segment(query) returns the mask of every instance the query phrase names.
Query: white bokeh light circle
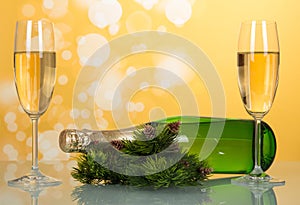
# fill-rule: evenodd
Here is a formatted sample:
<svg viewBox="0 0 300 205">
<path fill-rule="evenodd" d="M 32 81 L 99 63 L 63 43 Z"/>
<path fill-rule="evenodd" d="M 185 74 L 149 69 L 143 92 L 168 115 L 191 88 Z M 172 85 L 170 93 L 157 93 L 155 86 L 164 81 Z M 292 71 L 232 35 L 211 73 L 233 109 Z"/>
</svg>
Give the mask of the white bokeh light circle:
<svg viewBox="0 0 300 205">
<path fill-rule="evenodd" d="M 60 18 L 66 15 L 68 11 L 68 8 L 69 0 L 43 0 L 43 9 L 44 11 L 49 17 L 54 18 Z"/>
<path fill-rule="evenodd" d="M 122 15 L 122 8 L 120 4 L 117 0 L 98 0 L 100 1 L 95 1 L 90 5 L 88 13 L 89 20 L 96 26 L 102 29 L 103 28 L 110 25 L 116 24 L 120 19 Z"/>
<path fill-rule="evenodd" d="M 79 57 L 80 61 L 80 64 L 83 65 L 88 66 L 86 65 L 94 66 L 96 67 L 101 65 L 102 63 L 106 61 L 109 56 L 110 52 L 110 49 L 108 45 L 108 40 L 107 42 L 106 38 L 99 34 L 93 33 L 91 33 L 86 35 L 79 38 L 77 45 L 77 53 Z M 101 55 L 97 55 L 97 50 L 102 47 L 105 45 L 105 52 L 100 54 Z"/>
<path fill-rule="evenodd" d="M 30 17 L 34 16 L 35 14 L 36 9 L 35 8 L 33 5 L 29 4 L 24 4 L 26 5 L 23 5 L 22 9 L 22 13 L 24 16 L 29 18 Z"/>
<path fill-rule="evenodd" d="M 156 4 L 160 1 L 158 0 L 135 0 L 135 2 L 139 3 L 142 7 L 143 5 L 143 8 L 147 10 L 151 10 L 155 5 Z"/>
<path fill-rule="evenodd" d="M 62 58 L 67 61 L 71 59 L 72 57 L 72 52 L 70 50 L 66 50 L 62 52 Z"/>
<path fill-rule="evenodd" d="M 176 25 L 177 26 L 181 26 L 187 22 L 191 17 L 192 13 L 192 8 L 190 2 L 187 0 L 171 0 L 173 1 L 168 1 L 165 8 L 165 14 L 169 21 Z"/>
<path fill-rule="evenodd" d="M 58 81 L 57 81 L 59 85 L 66 85 L 68 82 L 68 76 L 64 75 L 60 75 L 58 78 Z"/>
<path fill-rule="evenodd" d="M 150 30 L 152 27 L 152 20 L 151 18 L 146 12 L 142 11 L 137 11 L 132 13 L 127 17 L 126 22 L 126 26 L 128 33 L 131 33 L 146 30 Z"/>
</svg>

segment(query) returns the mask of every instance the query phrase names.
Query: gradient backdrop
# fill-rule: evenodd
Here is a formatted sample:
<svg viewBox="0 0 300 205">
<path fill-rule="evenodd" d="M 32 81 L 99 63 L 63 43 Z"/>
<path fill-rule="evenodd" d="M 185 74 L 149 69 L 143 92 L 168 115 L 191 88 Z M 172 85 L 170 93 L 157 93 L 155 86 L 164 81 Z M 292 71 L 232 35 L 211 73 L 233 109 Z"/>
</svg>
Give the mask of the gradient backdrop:
<svg viewBox="0 0 300 205">
<path fill-rule="evenodd" d="M 275 132 L 278 143 L 278 152 L 276 160 L 300 160 L 299 111 L 300 66 L 298 61 L 300 44 L 299 1 L 293 0 L 257 0 L 247 1 L 229 0 L 225 1 L 213 0 L 61 0 L 16 0 L 8 1 L 0 7 L 0 64 L 0 160 L 18 160 L 31 159 L 31 125 L 28 117 L 22 110 L 18 102 L 13 80 L 13 40 L 16 19 L 26 19 L 47 18 L 54 22 L 57 52 L 57 81 L 52 101 L 47 112 L 40 119 L 40 160 L 68 159 L 69 155 L 61 152 L 58 147 L 58 135 L 61 130 L 72 127 L 77 127 L 73 120 L 80 120 L 84 122 L 81 128 L 89 128 L 89 118 L 95 115 L 100 129 L 112 129 L 116 127 L 116 120 L 112 115 L 113 109 L 110 105 L 113 97 L 125 104 L 131 123 L 139 123 L 170 115 L 180 114 L 180 105 L 172 95 L 166 90 L 154 88 L 145 93 L 137 91 L 127 102 L 123 102 L 121 97 L 114 92 L 114 88 L 120 79 L 129 78 L 137 73 L 138 69 L 144 67 L 162 67 L 180 72 L 184 75 L 186 84 L 194 93 L 200 106 L 199 116 L 211 116 L 211 103 L 209 97 L 209 93 L 202 82 L 190 74 L 188 66 L 172 57 L 155 53 L 143 54 L 122 59 L 118 64 L 113 66 L 119 69 L 110 76 L 105 84 L 104 93 L 98 96 L 94 114 L 86 109 L 72 109 L 73 89 L 82 66 L 93 52 L 107 42 L 126 34 L 147 30 L 164 31 L 181 36 L 195 44 L 205 52 L 215 66 L 223 85 L 226 98 L 226 117 L 235 118 L 250 118 L 244 109 L 239 95 L 237 83 L 236 50 L 240 21 L 250 19 L 271 19 L 277 21 L 281 51 L 280 80 L 276 98 L 272 109 L 264 120 L 269 123 Z M 168 87 L 175 86 L 176 82 L 166 76 L 156 74 L 157 85 Z M 84 104 L 91 93 L 87 91 L 79 94 L 73 98 Z M 147 79 L 140 86 L 147 85 Z"/>
</svg>

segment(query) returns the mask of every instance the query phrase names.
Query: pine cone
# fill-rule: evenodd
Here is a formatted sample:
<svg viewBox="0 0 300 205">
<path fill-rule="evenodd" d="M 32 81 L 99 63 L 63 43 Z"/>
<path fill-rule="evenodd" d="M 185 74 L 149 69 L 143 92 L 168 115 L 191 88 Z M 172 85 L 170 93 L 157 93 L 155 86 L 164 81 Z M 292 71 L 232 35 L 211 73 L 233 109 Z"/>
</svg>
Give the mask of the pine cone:
<svg viewBox="0 0 300 205">
<path fill-rule="evenodd" d="M 156 130 L 152 125 L 148 124 L 146 124 L 144 128 L 143 133 L 145 135 L 146 139 L 150 140 L 156 137 Z"/>
<path fill-rule="evenodd" d="M 178 122 L 173 122 L 168 124 L 169 128 L 172 133 L 176 134 L 180 131 L 179 130 L 181 123 L 180 121 L 176 121 Z"/>
<path fill-rule="evenodd" d="M 206 176 L 211 174 L 213 170 L 212 169 L 212 168 L 205 167 L 201 167 L 200 169 L 199 167 L 199 171 L 201 175 Z"/>
<path fill-rule="evenodd" d="M 121 140 L 113 140 L 110 142 L 112 146 L 119 150 L 120 150 L 125 147 L 124 146 L 124 145 Z"/>
</svg>

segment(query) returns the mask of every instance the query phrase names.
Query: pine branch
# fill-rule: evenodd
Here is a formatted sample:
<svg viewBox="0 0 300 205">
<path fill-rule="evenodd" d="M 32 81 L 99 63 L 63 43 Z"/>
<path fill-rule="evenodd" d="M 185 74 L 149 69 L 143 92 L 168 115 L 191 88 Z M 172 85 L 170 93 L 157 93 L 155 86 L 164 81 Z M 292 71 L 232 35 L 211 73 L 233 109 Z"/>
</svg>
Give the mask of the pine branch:
<svg viewBox="0 0 300 205">
<path fill-rule="evenodd" d="M 180 122 L 173 122 L 162 127 L 159 125 L 145 124 L 141 129 L 137 129 L 134 133 L 133 140 L 114 140 L 109 143 L 103 143 L 95 145 L 92 150 L 83 154 L 77 158 L 77 168 L 73 168 L 71 175 L 77 180 L 85 184 L 124 184 L 138 186 L 152 186 L 156 188 L 175 186 L 195 185 L 208 178 L 212 170 L 209 168 L 207 163 L 199 160 L 198 156 L 187 153 L 183 153 L 179 147 L 176 138 L 179 131 Z M 142 176 L 134 176 L 113 172 L 111 166 L 116 166 L 126 173 L 146 173 Z M 144 156 L 141 161 L 141 158 L 129 157 L 133 155 L 138 156 Z M 134 165 L 129 168 L 127 163 Z"/>
</svg>

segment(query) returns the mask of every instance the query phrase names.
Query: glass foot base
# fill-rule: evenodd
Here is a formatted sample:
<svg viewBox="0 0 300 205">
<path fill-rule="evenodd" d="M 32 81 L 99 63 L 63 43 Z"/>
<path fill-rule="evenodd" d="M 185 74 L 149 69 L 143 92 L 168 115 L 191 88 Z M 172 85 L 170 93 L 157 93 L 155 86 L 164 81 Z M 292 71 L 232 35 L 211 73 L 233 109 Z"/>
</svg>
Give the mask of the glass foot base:
<svg viewBox="0 0 300 205">
<path fill-rule="evenodd" d="M 285 185 L 285 180 L 275 179 L 267 175 L 260 176 L 256 176 L 246 175 L 244 176 L 232 179 L 231 182 L 233 184 L 237 185 L 250 187 L 258 189 L 268 189 L 272 188 L 276 186 L 281 186 Z"/>
<path fill-rule="evenodd" d="M 35 192 L 41 190 L 46 187 L 55 186 L 57 186 L 61 184 L 61 182 L 53 178 L 47 176 L 43 174 L 38 170 L 32 170 L 31 172 L 19 178 L 8 181 L 8 184 L 9 186 L 19 188 L 25 191 L 31 192 Z"/>
</svg>

